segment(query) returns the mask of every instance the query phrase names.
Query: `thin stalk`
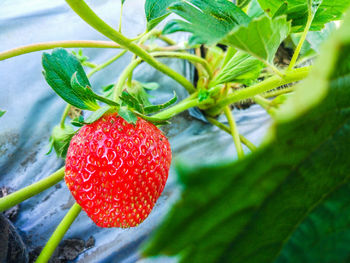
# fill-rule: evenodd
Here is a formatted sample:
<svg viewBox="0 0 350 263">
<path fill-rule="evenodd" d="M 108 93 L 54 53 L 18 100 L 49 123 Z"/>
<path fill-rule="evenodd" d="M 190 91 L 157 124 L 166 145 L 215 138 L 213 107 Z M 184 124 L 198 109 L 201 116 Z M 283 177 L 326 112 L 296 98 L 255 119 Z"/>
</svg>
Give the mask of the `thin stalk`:
<svg viewBox="0 0 350 263">
<path fill-rule="evenodd" d="M 148 53 L 142 48 L 111 27 L 107 24 L 99 17 L 95 14 L 91 8 L 82 0 L 65 0 L 75 12 L 85 21 L 91 26 L 104 35 L 122 46 L 138 56 L 143 60 L 158 70 L 169 76 L 178 82 L 183 86 L 191 93 L 195 91 L 193 84 L 183 76 L 170 68 L 164 64 L 156 60 L 153 56 Z"/>
<path fill-rule="evenodd" d="M 123 51 L 119 53 L 115 56 L 108 60 L 102 64 L 99 65 L 92 70 L 87 74 L 88 78 L 89 78 L 94 74 L 104 68 L 108 66 L 117 60 L 124 55 L 127 51 L 128 50 L 123 50 Z"/>
<path fill-rule="evenodd" d="M 189 53 L 164 51 L 157 51 L 159 52 L 154 52 L 150 53 L 154 56 L 159 57 L 172 57 L 181 59 L 185 59 L 191 62 L 199 63 L 199 64 L 203 66 L 207 73 L 210 79 L 212 78 L 213 74 L 210 68 L 210 66 L 208 62 L 204 59 L 196 55 L 190 54 Z"/>
<path fill-rule="evenodd" d="M 39 256 L 36 260 L 36 263 L 44 263 L 48 262 L 57 247 L 65 234 L 68 230 L 81 211 L 81 208 L 76 202 L 71 208 L 63 219 L 57 227 L 56 229 L 50 238 L 41 252 Z"/>
<path fill-rule="evenodd" d="M 98 66 L 96 64 L 86 61 L 81 64 L 84 66 L 86 66 L 90 68 L 95 68 Z"/>
<path fill-rule="evenodd" d="M 138 45 L 142 45 L 150 38 L 154 35 L 160 34 L 160 31 L 154 28 L 150 31 L 146 33 L 139 39 L 137 43 Z M 132 86 L 132 82 L 133 72 L 132 70 L 129 74 L 127 84 L 130 88 Z M 131 60 L 132 62 L 137 59 L 136 53 L 135 55 L 134 53 Z"/>
<path fill-rule="evenodd" d="M 184 100 L 172 107 L 160 112 L 156 114 L 151 116 L 159 119 L 163 119 L 165 120 L 169 119 L 177 114 L 178 114 L 190 108 L 195 107 L 200 105 L 197 98 L 193 99 L 189 97 L 190 98 L 188 98 Z"/>
<path fill-rule="evenodd" d="M 312 23 L 314 17 L 311 12 L 310 7 L 309 9 L 307 22 L 301 37 L 297 46 L 295 50 L 290 63 L 288 67 L 287 71 L 293 69 L 293 67 L 294 67 L 300 52 L 303 44 L 305 40 Z"/>
<path fill-rule="evenodd" d="M 84 48 L 122 48 L 114 42 L 110 41 L 105 41 L 83 40 L 72 40 L 70 41 L 56 41 L 39 43 L 22 46 L 12 49 L 6 51 L 0 52 L 0 61 L 13 57 L 33 52 L 51 49 L 59 47 L 66 48 L 79 48 L 77 47 Z"/>
<path fill-rule="evenodd" d="M 227 106 L 224 108 L 224 112 L 228 121 L 230 128 L 232 137 L 237 151 L 238 158 L 240 159 L 244 157 L 244 153 L 240 139 L 240 138 L 234 117 L 231 111 L 229 106 Z"/>
<path fill-rule="evenodd" d="M 255 95 L 253 98 L 254 101 L 264 109 L 265 109 L 267 113 L 269 113 L 273 118 L 275 115 L 276 111 L 271 104 L 271 101 L 270 101 L 262 96 L 260 95 Z"/>
<path fill-rule="evenodd" d="M 270 110 L 271 104 L 270 106 L 270 101 L 263 97 L 264 96 L 259 95 L 255 95 L 253 98 L 254 101 L 263 108 L 268 111 Z"/>
<path fill-rule="evenodd" d="M 165 36 L 160 34 L 158 37 L 158 38 L 167 44 L 171 46 L 174 45 L 178 44 L 173 40 Z"/>
<path fill-rule="evenodd" d="M 70 104 L 67 104 L 62 115 L 60 123 L 60 126 L 63 130 L 65 127 L 65 123 L 66 117 L 67 117 L 70 110 L 71 106 Z"/>
<path fill-rule="evenodd" d="M 210 123 L 231 135 L 231 129 L 225 125 L 214 118 L 207 116 L 206 117 L 206 118 Z M 240 141 L 252 152 L 257 150 L 257 147 L 245 137 L 243 135 L 239 134 Z"/>
<path fill-rule="evenodd" d="M 288 88 L 278 89 L 268 92 L 264 93 L 261 95 L 265 98 L 269 98 L 278 96 L 283 94 L 290 93 L 294 91 L 294 87 L 286 87 Z"/>
<path fill-rule="evenodd" d="M 23 188 L 15 192 L 1 198 L 0 199 L 0 212 L 2 212 L 36 195 L 56 184 L 61 181 L 64 177 L 64 167 L 63 167 L 58 170 L 49 176 L 29 186 Z"/>
<path fill-rule="evenodd" d="M 114 101 L 118 101 L 120 96 L 122 93 L 125 82 L 130 74 L 130 73 L 143 61 L 139 58 L 130 63 L 124 70 L 120 76 L 119 76 L 117 84 L 114 86 L 113 91 L 113 99 Z"/>
<path fill-rule="evenodd" d="M 123 8 L 123 4 L 122 0 L 120 0 L 121 2 L 120 13 L 119 24 L 118 29 L 119 33 L 121 33 L 122 25 L 122 18 Z"/>
<path fill-rule="evenodd" d="M 220 113 L 225 106 L 235 103 L 239 101 L 254 97 L 254 96 L 268 91 L 287 84 L 302 80 L 308 75 L 310 67 L 304 67 L 302 68 L 297 68 L 290 71 L 286 73 L 282 79 L 278 76 L 273 76 L 261 82 L 247 88 L 237 90 L 223 98 L 219 100 L 215 105 L 206 110 L 207 114 L 214 116 Z"/>
</svg>

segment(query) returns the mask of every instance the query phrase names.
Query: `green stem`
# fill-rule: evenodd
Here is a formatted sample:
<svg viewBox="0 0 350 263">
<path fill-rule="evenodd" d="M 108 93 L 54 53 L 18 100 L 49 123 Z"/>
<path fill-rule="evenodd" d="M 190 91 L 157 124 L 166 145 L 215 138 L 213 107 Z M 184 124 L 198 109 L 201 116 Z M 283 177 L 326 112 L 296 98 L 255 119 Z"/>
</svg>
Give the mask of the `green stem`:
<svg viewBox="0 0 350 263">
<path fill-rule="evenodd" d="M 64 167 L 61 168 L 49 176 L 29 186 L 23 188 L 15 192 L 1 198 L 0 199 L 0 212 L 2 212 L 14 206 L 35 195 L 40 193 L 45 190 L 61 181 L 63 179 L 64 175 Z"/>
<path fill-rule="evenodd" d="M 205 111 L 210 115 L 214 116 L 220 113 L 224 107 L 233 103 L 246 99 L 251 98 L 258 94 L 260 94 L 284 85 L 294 82 L 299 81 L 303 79 L 308 75 L 310 67 L 304 67 L 302 68 L 298 68 L 291 71 L 285 73 L 284 77 L 282 79 L 278 76 L 273 76 L 261 82 L 247 88 L 237 90 L 232 93 L 221 99 L 212 107 Z"/>
<path fill-rule="evenodd" d="M 122 46 L 138 56 L 147 63 L 154 67 L 156 69 L 166 74 L 178 82 L 183 86 L 191 93 L 195 91 L 193 84 L 180 74 L 163 64 L 158 61 L 151 55 L 139 46 L 111 27 L 107 24 L 91 10 L 91 8 L 82 0 L 65 0 L 75 12 L 85 21 L 91 26 L 104 35 Z"/>
<path fill-rule="evenodd" d="M 305 40 L 312 23 L 313 19 L 313 15 L 311 13 L 310 9 L 309 9 L 307 22 L 304 30 L 297 46 L 295 50 L 290 63 L 288 67 L 287 71 L 292 70 L 297 60 L 303 44 Z"/>
<path fill-rule="evenodd" d="M 137 59 L 133 61 L 127 66 L 119 77 L 117 83 L 113 89 L 113 99 L 114 101 L 118 101 L 120 96 L 122 93 L 125 82 L 131 73 L 142 61 L 139 57 L 138 59 Z"/>
<path fill-rule="evenodd" d="M 154 56 L 159 57 L 172 57 L 181 59 L 185 59 L 191 62 L 193 62 L 201 64 L 205 69 L 208 74 L 210 79 L 211 79 L 213 75 L 208 62 L 204 59 L 198 56 L 192 54 L 180 52 L 160 51 L 158 52 L 154 52 L 150 53 Z"/>
<path fill-rule="evenodd" d="M 86 61 L 81 64 L 84 66 L 86 66 L 90 68 L 95 68 L 98 66 L 96 64 Z"/>
<path fill-rule="evenodd" d="M 63 130 L 65 127 L 65 123 L 66 117 L 67 117 L 70 110 L 71 106 L 70 104 L 67 104 L 62 115 L 60 123 L 60 126 Z"/>
<path fill-rule="evenodd" d="M 114 42 L 110 41 L 103 41 L 83 40 L 73 40 L 69 41 L 57 41 L 47 42 L 32 44 L 11 49 L 6 51 L 0 52 L 0 61 L 13 57 L 33 52 L 51 49 L 59 47 L 66 48 L 78 48 L 76 47 L 85 48 L 120 48 L 120 46 Z"/>
<path fill-rule="evenodd" d="M 207 116 L 206 115 L 206 119 L 212 124 L 231 135 L 231 129 L 222 123 L 218 121 L 214 118 Z M 245 137 L 243 135 L 239 134 L 240 141 L 252 152 L 257 150 L 257 147 Z"/>
<path fill-rule="evenodd" d="M 290 93 L 294 91 L 294 87 L 288 87 L 286 88 L 277 89 L 263 94 L 261 95 L 265 98 L 267 98 L 276 97 L 283 94 Z"/>
<path fill-rule="evenodd" d="M 120 0 L 121 2 L 120 13 L 119 24 L 118 29 L 119 33 L 121 33 L 122 25 L 122 20 L 123 6 L 122 0 Z"/>
<path fill-rule="evenodd" d="M 264 109 L 273 117 L 275 116 L 276 112 L 275 108 L 271 105 L 271 101 L 267 99 L 260 95 L 255 95 L 253 98 L 254 101 Z"/>
<path fill-rule="evenodd" d="M 117 60 L 124 55 L 127 51 L 128 50 L 123 50 L 123 51 L 119 53 L 115 56 L 110 59 L 104 63 L 99 65 L 92 70 L 87 74 L 88 78 L 89 78 L 94 74 L 104 68 L 108 66 Z"/>
<path fill-rule="evenodd" d="M 244 157 L 244 153 L 240 139 L 240 138 L 234 117 L 231 111 L 229 106 L 227 106 L 224 108 L 224 112 L 228 121 L 230 128 L 232 137 L 237 151 L 238 158 L 240 159 Z"/>
<path fill-rule="evenodd" d="M 188 97 L 188 98 L 184 100 L 172 107 L 151 116 L 153 117 L 166 120 L 192 107 L 195 107 L 200 105 L 197 98 L 193 99 L 190 97 Z"/>
<path fill-rule="evenodd" d="M 176 45 L 177 43 L 173 40 L 165 36 L 160 34 L 158 37 L 158 38 L 167 44 L 173 46 L 171 45 Z"/>
<path fill-rule="evenodd" d="M 41 252 L 39 256 L 36 260 L 36 263 L 44 263 L 48 262 L 57 247 L 65 234 L 68 230 L 81 211 L 81 208 L 76 202 L 71 208 L 63 219 L 57 227 L 56 229 L 50 238 Z"/>
<path fill-rule="evenodd" d="M 253 98 L 254 101 L 263 108 L 268 111 L 269 110 L 271 106 L 270 105 L 270 101 L 263 97 L 264 96 L 259 95 L 255 95 Z"/>
</svg>

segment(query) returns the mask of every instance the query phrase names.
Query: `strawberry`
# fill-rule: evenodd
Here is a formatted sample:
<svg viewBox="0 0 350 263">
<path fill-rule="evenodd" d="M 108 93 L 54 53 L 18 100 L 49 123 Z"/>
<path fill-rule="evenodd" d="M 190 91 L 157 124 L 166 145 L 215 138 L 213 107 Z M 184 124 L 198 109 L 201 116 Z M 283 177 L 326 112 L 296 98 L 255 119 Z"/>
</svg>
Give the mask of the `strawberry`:
<svg viewBox="0 0 350 263">
<path fill-rule="evenodd" d="M 128 123 L 115 113 L 105 115 L 94 123 L 83 126 L 80 130 L 72 139 L 67 154 L 65 169 L 65 181 L 74 198 L 91 219 L 100 227 L 120 227 L 124 228 L 136 226 L 147 218 L 164 188 L 168 175 L 171 159 L 171 149 L 167 139 L 158 128 L 151 123 L 139 118 L 135 125 Z"/>
</svg>

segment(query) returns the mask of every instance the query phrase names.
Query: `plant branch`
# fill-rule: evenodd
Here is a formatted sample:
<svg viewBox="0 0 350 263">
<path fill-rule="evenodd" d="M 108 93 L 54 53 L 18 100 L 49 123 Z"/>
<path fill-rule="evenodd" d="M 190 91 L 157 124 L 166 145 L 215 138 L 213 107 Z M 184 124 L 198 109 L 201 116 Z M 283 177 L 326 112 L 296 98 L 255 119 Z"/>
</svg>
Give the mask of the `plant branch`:
<svg viewBox="0 0 350 263">
<path fill-rule="evenodd" d="M 238 157 L 240 159 L 244 157 L 244 153 L 240 139 L 240 138 L 235 120 L 234 121 L 234 117 L 231 111 L 229 106 L 227 106 L 224 108 L 224 112 L 228 121 L 230 128 L 231 134 L 236 148 Z"/>
<path fill-rule="evenodd" d="M 161 63 L 139 46 L 114 29 L 104 22 L 101 18 L 97 16 L 89 6 L 82 0 L 65 0 L 75 12 L 86 22 L 91 26 L 104 35 L 122 46 L 138 56 L 143 60 L 158 70 L 169 76 L 178 82 L 183 86 L 191 93 L 195 91 L 194 85 L 183 76 L 162 63 Z"/>
<path fill-rule="evenodd" d="M 200 103 L 197 98 L 192 98 L 194 97 L 190 96 L 177 104 L 167 109 L 156 114 L 151 116 L 159 119 L 163 119 L 165 120 L 169 119 L 177 114 L 178 114 L 192 107 L 195 107 L 200 105 Z"/>
<path fill-rule="evenodd" d="M 307 22 L 301 37 L 297 46 L 295 50 L 290 63 L 288 67 L 287 71 L 293 69 L 297 60 L 302 47 L 307 35 L 312 23 L 314 17 L 311 12 L 310 7 L 309 9 Z"/>
<path fill-rule="evenodd" d="M 246 99 L 254 97 L 254 96 L 268 91 L 287 84 L 294 82 L 299 81 L 303 79 L 308 75 L 310 67 L 305 67 L 301 68 L 293 69 L 292 71 L 286 72 L 283 78 L 281 78 L 278 76 L 273 76 L 265 80 L 247 88 L 237 90 L 223 98 L 219 100 L 215 105 L 206 110 L 209 115 L 214 116 L 220 113 L 224 107 L 233 103 Z"/>
<path fill-rule="evenodd" d="M 57 227 L 56 229 L 50 238 L 41 252 L 39 256 L 36 260 L 36 263 L 44 263 L 48 262 L 57 247 L 65 234 L 68 230 L 81 211 L 81 208 L 76 202 L 71 208 L 63 219 Z"/>
<path fill-rule="evenodd" d="M 119 53 L 115 56 L 108 60 L 102 64 L 99 65 L 92 70 L 87 74 L 88 78 L 89 78 L 94 74 L 100 70 L 106 67 L 114 62 L 124 55 L 127 51 L 128 50 L 123 50 L 123 51 Z"/>
<path fill-rule="evenodd" d="M 294 87 L 288 87 L 286 88 L 277 89 L 269 92 L 262 93 L 264 94 L 261 95 L 265 98 L 269 98 L 278 96 L 283 94 L 290 93 L 294 91 Z"/>
<path fill-rule="evenodd" d="M 66 117 L 67 117 L 70 110 L 71 106 L 70 104 L 67 104 L 62 115 L 60 123 L 60 126 L 62 129 L 65 128 L 65 123 Z"/>
<path fill-rule="evenodd" d="M 120 96 L 121 96 L 125 82 L 130 75 L 133 71 L 133 70 L 143 61 L 139 58 L 130 63 L 124 70 L 120 76 L 119 76 L 117 84 L 114 86 L 113 91 L 113 99 L 114 101 L 118 101 Z"/>
<path fill-rule="evenodd" d="M 212 74 L 213 75 L 208 62 L 204 59 L 196 55 L 190 54 L 189 53 L 177 52 L 157 51 L 159 52 L 151 52 L 152 55 L 158 57 L 172 57 L 181 59 L 185 59 L 189 61 L 201 64 L 205 69 L 208 74 L 210 79 L 212 78 Z"/>
<path fill-rule="evenodd" d="M 123 8 L 123 4 L 122 0 L 120 0 L 121 4 L 120 10 L 120 14 L 119 23 L 118 30 L 121 34 L 122 26 L 122 20 Z"/>
<path fill-rule="evenodd" d="M 49 176 L 29 186 L 23 188 L 15 192 L 1 198 L 0 199 L 0 212 L 2 212 L 26 200 L 35 195 L 40 193 L 45 190 L 61 181 L 64 177 L 64 167 L 63 167 L 58 170 Z"/>
<path fill-rule="evenodd" d="M 206 119 L 212 124 L 231 135 L 231 129 L 225 125 L 214 118 L 210 117 L 211 116 L 206 116 Z M 257 150 L 257 147 L 245 137 L 243 135 L 239 134 L 240 141 L 252 152 Z"/>
<path fill-rule="evenodd" d="M 32 44 L 11 49 L 6 51 L 0 52 L 0 61 L 13 57 L 33 52 L 51 49 L 60 47 L 65 48 L 79 48 L 77 47 L 84 48 L 122 48 L 114 42 L 110 41 L 105 41 L 83 40 L 72 40 L 70 41 L 57 41 L 47 42 Z"/>
</svg>

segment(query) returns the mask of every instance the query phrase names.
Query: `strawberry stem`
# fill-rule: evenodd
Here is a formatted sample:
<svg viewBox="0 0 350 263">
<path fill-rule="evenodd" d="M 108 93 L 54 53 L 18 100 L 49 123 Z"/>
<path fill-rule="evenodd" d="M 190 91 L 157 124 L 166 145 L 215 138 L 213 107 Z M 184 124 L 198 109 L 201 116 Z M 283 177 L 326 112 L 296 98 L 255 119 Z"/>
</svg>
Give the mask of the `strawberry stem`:
<svg viewBox="0 0 350 263">
<path fill-rule="evenodd" d="M 217 103 L 206 111 L 209 115 L 214 116 L 218 114 L 222 111 L 225 106 L 235 103 L 242 100 L 254 97 L 254 96 L 268 91 L 287 84 L 302 80 L 309 74 L 310 67 L 304 67 L 302 68 L 297 68 L 286 72 L 283 78 L 281 78 L 278 76 L 273 76 L 265 80 L 258 83 L 247 88 L 237 90 L 230 94 L 217 101 Z"/>
<path fill-rule="evenodd" d="M 228 133 L 229 134 L 231 134 L 231 129 L 225 125 L 214 118 L 207 116 L 206 115 L 206 119 L 212 124 L 216 126 L 222 130 Z M 251 151 L 256 151 L 257 147 L 245 137 L 243 135 L 239 134 L 239 137 L 242 143 Z"/>
<path fill-rule="evenodd" d="M 121 46 L 111 41 L 105 41 L 85 40 L 72 40 L 68 41 L 56 41 L 39 43 L 22 46 L 12 49 L 0 52 L 0 61 L 13 57 L 33 52 L 51 49 L 60 47 L 65 48 L 79 48 L 77 47 L 84 48 L 121 48 Z"/>
<path fill-rule="evenodd" d="M 64 176 L 64 167 L 63 167 L 58 170 L 49 176 L 29 186 L 23 188 L 15 192 L 1 198 L 0 199 L 0 212 L 2 212 L 38 194 L 56 184 L 62 180 Z"/>
<path fill-rule="evenodd" d="M 105 62 L 99 65 L 93 69 L 87 74 L 88 78 L 89 78 L 94 74 L 99 71 L 108 66 L 117 60 L 124 55 L 127 51 L 128 50 L 124 50 L 122 51 Z"/>
<path fill-rule="evenodd" d="M 65 121 L 67 117 L 70 110 L 71 106 L 70 104 L 67 104 L 62 115 L 60 123 L 60 126 L 63 130 L 65 127 Z"/>
<path fill-rule="evenodd" d="M 195 90 L 193 84 L 183 76 L 175 71 L 164 64 L 156 60 L 152 55 L 147 52 L 142 48 L 136 44 L 132 42 L 132 40 L 126 37 L 103 21 L 100 17 L 96 15 L 92 9 L 82 0 L 66 0 L 69 6 L 86 22 L 91 26 L 104 35 L 119 44 L 126 49 L 140 57 L 143 60 L 158 70 L 169 76 L 175 80 L 188 90 L 192 94 Z"/>
<path fill-rule="evenodd" d="M 238 158 L 240 159 L 244 157 L 244 153 L 240 139 L 240 138 L 235 120 L 234 121 L 234 117 L 231 111 L 229 106 L 227 106 L 224 108 L 224 112 L 228 121 L 230 128 L 230 133 L 232 136 L 237 152 Z"/>
<path fill-rule="evenodd" d="M 36 263 L 44 263 L 48 262 L 50 258 L 59 244 L 63 237 L 70 227 L 81 211 L 81 207 L 76 203 L 75 203 L 68 212 L 56 229 L 50 238 L 41 252 L 39 256 L 36 260 Z"/>
</svg>

